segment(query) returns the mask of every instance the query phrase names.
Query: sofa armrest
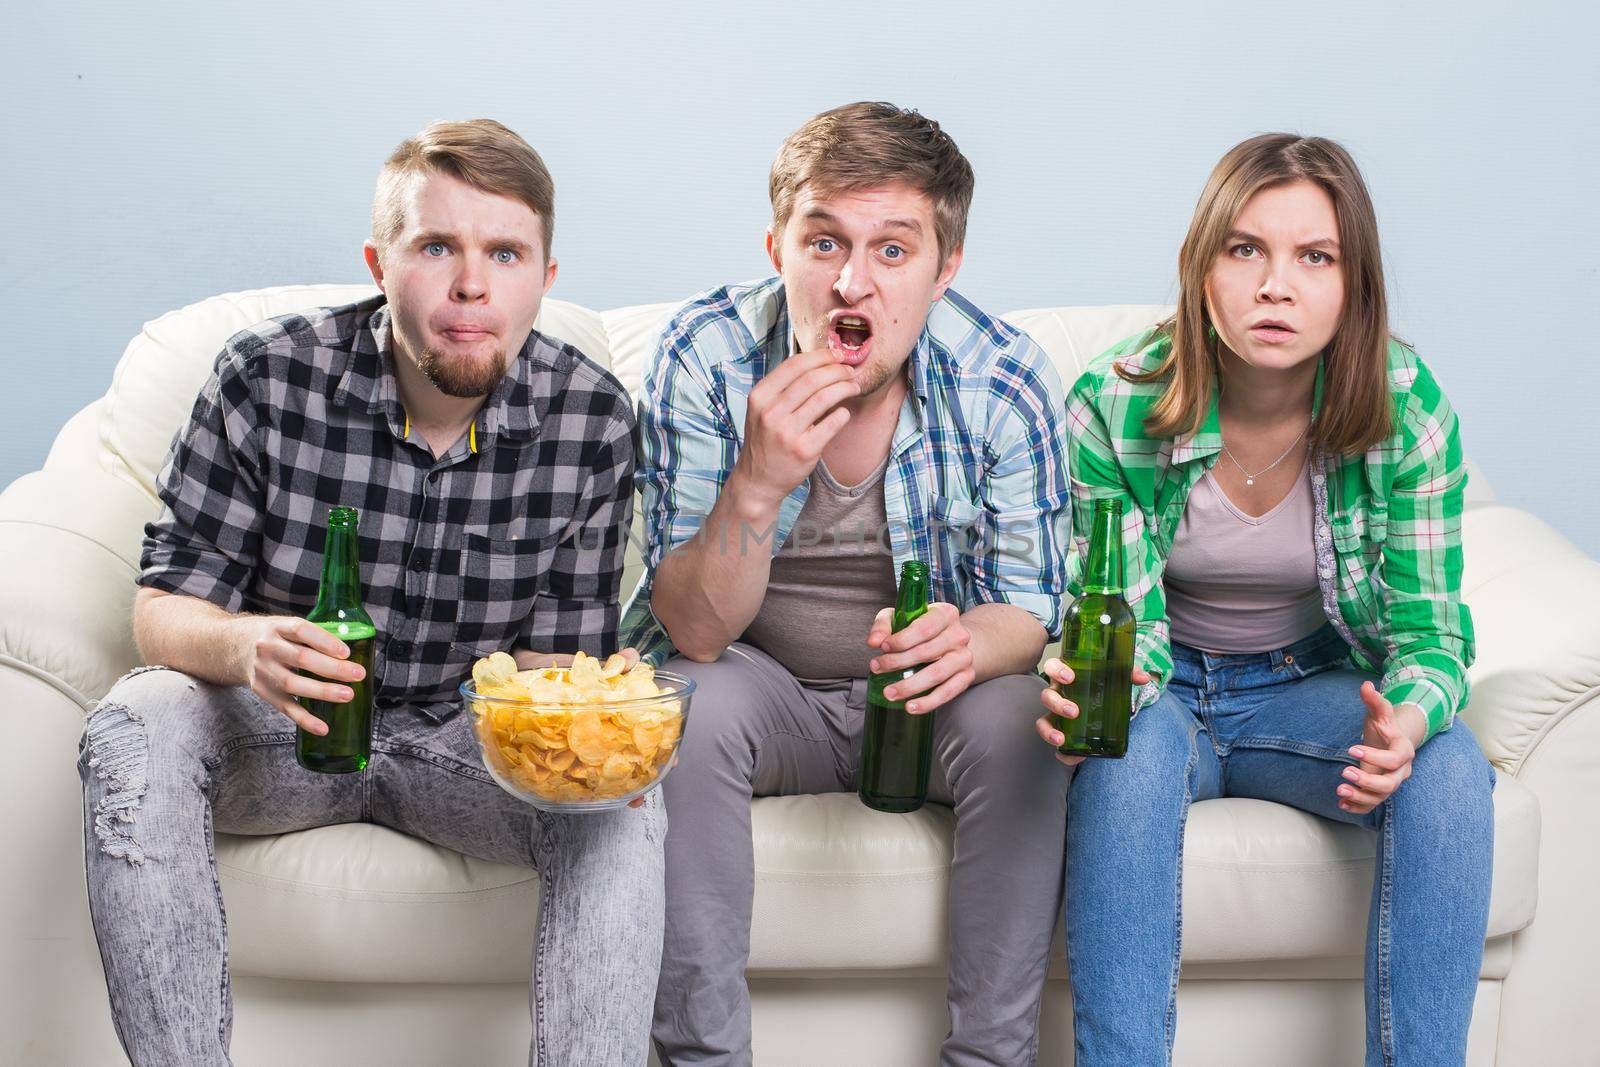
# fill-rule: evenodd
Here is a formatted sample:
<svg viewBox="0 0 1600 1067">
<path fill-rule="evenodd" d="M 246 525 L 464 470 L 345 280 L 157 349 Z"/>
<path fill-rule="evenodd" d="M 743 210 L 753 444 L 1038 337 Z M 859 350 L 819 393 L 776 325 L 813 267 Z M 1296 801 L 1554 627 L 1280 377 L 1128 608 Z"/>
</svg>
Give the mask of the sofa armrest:
<svg viewBox="0 0 1600 1067">
<path fill-rule="evenodd" d="M 1600 1002 L 1600 975 L 1591 964 L 1600 951 L 1600 924 L 1593 919 L 1593 887 L 1600 878 L 1600 793 L 1593 788 L 1600 773 L 1600 565 L 1532 514 L 1496 504 L 1468 510 L 1464 522 L 1467 573 L 1463 584 L 1479 635 L 1479 658 L 1471 672 L 1474 691 L 1463 714 L 1489 759 L 1532 791 L 1540 807 L 1538 893 L 1534 923 L 1514 937 L 1514 962 L 1501 991 L 1496 1063 L 1592 1063 L 1594 1005 Z"/>
<path fill-rule="evenodd" d="M 133 484 L 101 470 L 74 466 L 28 474 L 0 492 L 0 664 L 42 680 L 85 709 L 106 692 L 117 678 L 139 662 L 130 627 L 143 525 L 157 514 L 158 504 Z"/>
<path fill-rule="evenodd" d="M 113 1029 L 99 955 L 88 912 L 83 857 L 84 823 L 80 786 L 75 766 L 83 723 L 81 704 L 38 672 L 14 669 L 12 664 L 0 663 L 0 716 L 6 724 L 5 744 L 0 747 L 0 806 L 10 815 L 0 822 L 0 1016 L 0 1064 L 126 1064 Z"/>
<path fill-rule="evenodd" d="M 1464 518 L 1464 547 L 1467 563 L 1464 591 L 1478 634 L 1478 659 L 1471 672 L 1472 695 L 1463 715 L 1489 759 L 1502 771 L 1517 775 L 1538 747 L 1565 718 L 1600 693 L 1600 565 L 1532 514 L 1496 504 L 1471 510 Z"/>
</svg>

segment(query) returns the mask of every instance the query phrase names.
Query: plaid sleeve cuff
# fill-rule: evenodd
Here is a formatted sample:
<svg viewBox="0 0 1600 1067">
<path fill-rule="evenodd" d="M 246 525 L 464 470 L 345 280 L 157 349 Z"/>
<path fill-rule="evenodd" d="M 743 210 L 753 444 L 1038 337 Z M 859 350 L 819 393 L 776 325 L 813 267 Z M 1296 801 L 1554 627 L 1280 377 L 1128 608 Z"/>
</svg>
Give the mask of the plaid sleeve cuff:
<svg viewBox="0 0 1600 1067">
<path fill-rule="evenodd" d="M 244 609 L 244 596 L 241 590 L 250 577 L 244 569 L 230 561 L 198 552 L 177 550 L 170 546 L 146 542 L 138 585 L 208 601 L 230 613 L 238 613 Z"/>
<path fill-rule="evenodd" d="M 674 649 L 664 629 L 654 615 L 650 607 L 651 586 L 649 580 L 641 580 L 624 612 L 620 631 L 622 647 L 631 647 L 638 651 L 641 661 L 655 667 L 659 667 L 674 654 Z"/>
<path fill-rule="evenodd" d="M 1424 743 L 1440 732 L 1448 730 L 1453 725 L 1454 714 L 1450 698 L 1444 687 L 1420 671 L 1395 679 L 1385 679 L 1382 695 L 1394 706 L 1407 703 L 1415 705 L 1423 711 L 1428 725 Z"/>
</svg>

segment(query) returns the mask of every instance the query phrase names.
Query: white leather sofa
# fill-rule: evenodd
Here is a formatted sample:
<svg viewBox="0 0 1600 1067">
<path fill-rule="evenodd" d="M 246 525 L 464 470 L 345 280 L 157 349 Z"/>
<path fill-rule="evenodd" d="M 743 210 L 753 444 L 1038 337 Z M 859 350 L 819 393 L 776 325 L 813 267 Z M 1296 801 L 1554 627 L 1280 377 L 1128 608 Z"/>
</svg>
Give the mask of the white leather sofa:
<svg viewBox="0 0 1600 1067">
<path fill-rule="evenodd" d="M 296 286 L 216 297 L 153 320 L 130 344 L 105 395 L 63 426 L 43 469 L 15 481 L 0 502 L 0 956 L 0 1064 L 100 1065 L 120 1062 L 83 890 L 80 794 L 73 762 L 85 712 L 137 659 L 128 624 L 143 524 L 158 512 L 152 481 L 223 341 L 239 328 L 273 315 L 365 297 L 367 286 Z M 524 1062 L 527 1041 L 526 972 L 538 895 L 530 872 L 465 858 L 373 825 L 346 825 L 269 838 L 219 837 L 218 859 L 230 927 L 237 1005 L 234 1058 L 245 1067 L 286 1064 L 486 1065 Z M 1472 1029 L 1470 1063 L 1508 1067 L 1600 1063 L 1600 566 L 1530 513 L 1498 504 L 1475 478 L 1465 521 L 1467 593 L 1482 639 L 1467 719 L 1500 772 L 1491 924 Z M 759 1065 L 929 1065 L 944 1031 L 943 974 L 951 813 L 935 806 L 911 815 L 872 814 L 849 795 L 757 800 L 755 811 L 757 881 L 751 969 Z M 1182 1064 L 1345 1065 L 1361 1062 L 1361 960 L 1374 838 L 1273 804 L 1234 798 L 1197 804 L 1189 824 L 1185 865 L 1186 923 L 1177 1058 Z M 635 390 L 668 304 L 596 312 L 547 300 L 539 328 L 576 344 Z M 1007 317 L 1037 337 L 1071 383 L 1086 358 L 1158 317 L 1155 306 L 1026 310 Z M 1070 997 L 1059 960 L 1044 1001 L 1041 1063 L 1071 1062 Z M 27 388 L 23 373 L 8 368 L 6 388 Z"/>
</svg>

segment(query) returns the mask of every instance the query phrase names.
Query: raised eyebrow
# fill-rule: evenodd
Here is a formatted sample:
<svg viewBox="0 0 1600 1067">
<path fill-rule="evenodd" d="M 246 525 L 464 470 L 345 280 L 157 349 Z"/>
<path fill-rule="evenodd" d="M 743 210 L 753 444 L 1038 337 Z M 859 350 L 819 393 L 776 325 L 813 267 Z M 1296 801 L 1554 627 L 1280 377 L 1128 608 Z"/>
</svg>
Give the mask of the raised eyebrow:
<svg viewBox="0 0 1600 1067">
<path fill-rule="evenodd" d="M 884 221 L 880 226 L 880 231 L 903 231 L 919 236 L 923 233 L 923 227 L 920 221 L 915 219 L 892 218 Z"/>
<path fill-rule="evenodd" d="M 904 231 L 918 235 L 923 234 L 923 228 L 919 220 L 912 218 L 892 218 L 883 221 L 878 228 L 880 232 L 893 230 Z M 837 225 L 839 221 L 835 215 L 820 206 L 815 206 L 801 213 L 800 218 L 801 222 L 819 222 L 830 225 Z"/>
</svg>

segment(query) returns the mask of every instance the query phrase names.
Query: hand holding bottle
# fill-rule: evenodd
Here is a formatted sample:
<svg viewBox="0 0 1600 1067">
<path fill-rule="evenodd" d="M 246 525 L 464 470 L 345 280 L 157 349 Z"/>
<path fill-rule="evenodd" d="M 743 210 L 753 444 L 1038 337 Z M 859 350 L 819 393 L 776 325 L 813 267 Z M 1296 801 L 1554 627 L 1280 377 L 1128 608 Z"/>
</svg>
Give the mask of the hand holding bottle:
<svg viewBox="0 0 1600 1067">
<path fill-rule="evenodd" d="M 1050 686 L 1041 691 L 1040 699 L 1047 712 L 1036 720 L 1036 730 L 1041 738 L 1053 748 L 1059 747 L 1064 741 L 1064 736 L 1052 723 L 1051 716 L 1059 716 L 1068 719 L 1075 719 L 1079 713 L 1078 707 Z M 1065 687 L 1073 681 L 1075 677 L 1070 667 L 1057 657 L 1052 657 L 1044 663 L 1044 672 L 1047 678 L 1058 685 Z M 1142 667 L 1135 667 L 1131 674 L 1132 685 L 1143 687 L 1153 679 Z M 1057 759 L 1067 766 L 1074 766 L 1088 757 L 1064 755 L 1058 752 Z"/>
<path fill-rule="evenodd" d="M 355 696 L 348 686 L 365 678 L 364 668 L 349 661 L 349 649 L 343 641 L 306 619 L 284 616 L 241 616 L 233 623 L 241 680 L 267 703 L 284 714 L 300 728 L 320 736 L 328 732 L 325 722 L 305 709 L 297 698 L 302 697 L 336 704 L 348 702 Z"/>
<path fill-rule="evenodd" d="M 892 609 L 885 609 L 878 614 L 867 638 L 867 644 L 881 652 L 869 666 L 873 674 L 885 674 L 911 667 L 921 668 L 909 677 L 896 682 L 884 691 L 885 698 L 896 702 L 907 701 L 905 710 L 912 714 L 924 714 L 955 699 L 971 685 L 975 676 L 970 646 L 971 635 L 962 621 L 960 610 L 950 603 L 937 602 L 928 605 L 926 613 L 899 632 L 892 632 Z"/>
</svg>

